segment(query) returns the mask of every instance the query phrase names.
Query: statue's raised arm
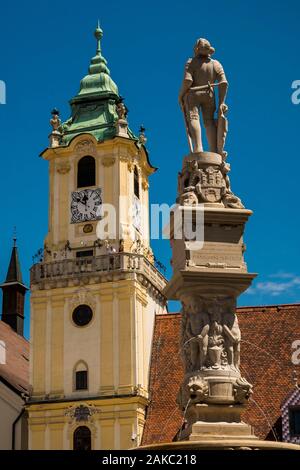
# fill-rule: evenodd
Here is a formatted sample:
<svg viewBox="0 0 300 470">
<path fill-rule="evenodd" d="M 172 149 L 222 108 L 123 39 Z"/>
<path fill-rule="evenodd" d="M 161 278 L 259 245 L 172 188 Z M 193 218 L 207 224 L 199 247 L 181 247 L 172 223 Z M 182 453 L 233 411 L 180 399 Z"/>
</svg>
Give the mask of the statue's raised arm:
<svg viewBox="0 0 300 470">
<path fill-rule="evenodd" d="M 179 101 L 184 115 L 190 150 L 194 153 L 203 151 L 202 139 L 199 113 L 201 110 L 208 143 L 210 151 L 218 153 L 225 159 L 227 154 L 224 150 L 225 139 L 227 132 L 227 120 L 225 116 L 228 108 L 225 101 L 228 85 L 222 65 L 217 60 L 213 60 L 211 56 L 215 51 L 208 40 L 199 38 L 194 47 L 194 57 L 188 60 L 185 66 L 184 78 L 179 96 Z M 215 118 L 216 104 L 215 93 L 215 88 L 218 88 L 218 115 L 216 120 Z"/>
</svg>

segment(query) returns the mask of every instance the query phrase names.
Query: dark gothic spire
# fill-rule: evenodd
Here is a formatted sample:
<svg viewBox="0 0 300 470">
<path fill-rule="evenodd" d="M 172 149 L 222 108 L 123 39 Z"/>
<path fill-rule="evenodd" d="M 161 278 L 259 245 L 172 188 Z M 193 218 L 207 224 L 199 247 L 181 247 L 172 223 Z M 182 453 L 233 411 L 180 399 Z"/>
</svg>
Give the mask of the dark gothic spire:
<svg viewBox="0 0 300 470">
<path fill-rule="evenodd" d="M 16 245 L 16 237 L 13 238 L 14 244 L 12 250 L 10 261 L 7 273 L 6 279 L 4 284 L 17 282 L 18 283 L 23 284 L 22 276 L 19 259 L 17 246 Z"/>
<path fill-rule="evenodd" d="M 14 241 L 9 265 L 5 282 L 0 286 L 3 292 L 2 311 L 2 321 L 11 326 L 18 334 L 23 335 L 24 315 L 24 305 L 25 295 L 27 288 L 23 283 L 16 241 L 16 237 L 14 237 Z"/>
</svg>

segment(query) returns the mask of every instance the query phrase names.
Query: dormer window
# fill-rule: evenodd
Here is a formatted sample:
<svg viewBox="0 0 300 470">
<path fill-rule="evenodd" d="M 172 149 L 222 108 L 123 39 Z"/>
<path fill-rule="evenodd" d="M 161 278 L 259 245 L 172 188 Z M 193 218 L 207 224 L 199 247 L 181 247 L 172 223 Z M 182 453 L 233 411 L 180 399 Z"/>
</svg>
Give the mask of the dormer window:
<svg viewBox="0 0 300 470">
<path fill-rule="evenodd" d="M 86 157 L 81 158 L 78 163 L 77 176 L 77 187 L 79 188 L 86 187 L 95 186 L 96 182 L 95 181 L 95 160 L 93 157 L 89 156 L 84 156 Z"/>
<path fill-rule="evenodd" d="M 290 432 L 290 436 L 293 437 L 300 437 L 300 407 L 290 407 L 289 410 L 289 414 Z"/>
<path fill-rule="evenodd" d="M 281 405 L 282 436 L 283 442 L 289 442 L 293 443 L 300 444 L 300 389 L 297 385 L 288 393 L 286 397 L 283 401 Z"/>
</svg>

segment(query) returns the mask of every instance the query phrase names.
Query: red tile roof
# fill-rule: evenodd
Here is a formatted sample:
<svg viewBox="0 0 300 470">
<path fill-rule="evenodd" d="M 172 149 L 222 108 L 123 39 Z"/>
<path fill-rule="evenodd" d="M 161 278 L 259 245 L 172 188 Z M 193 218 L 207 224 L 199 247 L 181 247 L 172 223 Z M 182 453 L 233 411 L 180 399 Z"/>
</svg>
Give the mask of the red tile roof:
<svg viewBox="0 0 300 470">
<path fill-rule="evenodd" d="M 6 364 L 0 364 L 0 377 L 17 391 L 21 393 L 29 389 L 29 342 L 23 337 L 19 335 L 8 325 L 4 322 L 0 320 L 0 340 L 5 343 L 6 357 Z"/>
<path fill-rule="evenodd" d="M 293 387 L 292 372 L 298 369 L 300 379 L 300 365 L 294 365 L 291 360 L 293 341 L 300 340 L 300 304 L 257 307 L 242 307 L 237 309 L 240 326 L 242 332 L 241 355 L 241 367 L 242 375 L 254 385 L 253 399 L 257 403 L 251 402 L 243 415 L 243 420 L 254 426 L 255 434 L 264 440 L 273 426 L 280 431 L 280 422 L 278 427 L 281 403 Z M 179 343 L 181 315 L 177 314 L 157 315 L 156 320 L 152 352 L 150 378 L 151 402 L 148 409 L 146 423 L 143 438 L 143 444 L 168 441 L 172 440 L 181 426 L 182 418 L 175 402 L 177 393 L 183 377 L 183 370 L 179 350 Z"/>
</svg>

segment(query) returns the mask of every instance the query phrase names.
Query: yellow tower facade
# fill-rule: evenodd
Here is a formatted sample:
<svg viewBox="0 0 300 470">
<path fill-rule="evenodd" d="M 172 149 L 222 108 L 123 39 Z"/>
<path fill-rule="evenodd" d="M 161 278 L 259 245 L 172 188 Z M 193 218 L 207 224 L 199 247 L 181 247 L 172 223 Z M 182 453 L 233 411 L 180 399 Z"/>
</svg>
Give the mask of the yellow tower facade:
<svg viewBox="0 0 300 470">
<path fill-rule="evenodd" d="M 71 101 L 72 117 L 62 125 L 57 109 L 52 111 L 50 145 L 41 155 L 49 164 L 50 189 L 49 194 L 49 227 L 45 242 L 43 259 L 32 266 L 31 273 L 31 376 L 32 391 L 28 404 L 30 449 L 125 449 L 138 445 L 141 439 L 149 396 L 149 368 L 152 338 L 155 314 L 164 313 L 165 301 L 162 291 L 166 283 L 164 276 L 156 269 L 149 241 L 149 215 L 148 178 L 156 170 L 149 162 L 143 129 L 137 138 L 128 127 L 127 110 L 110 75 L 100 47 L 102 32 L 98 25 L 96 31 L 97 51 L 91 62 L 89 73 L 81 82 L 79 93 Z"/>
</svg>

